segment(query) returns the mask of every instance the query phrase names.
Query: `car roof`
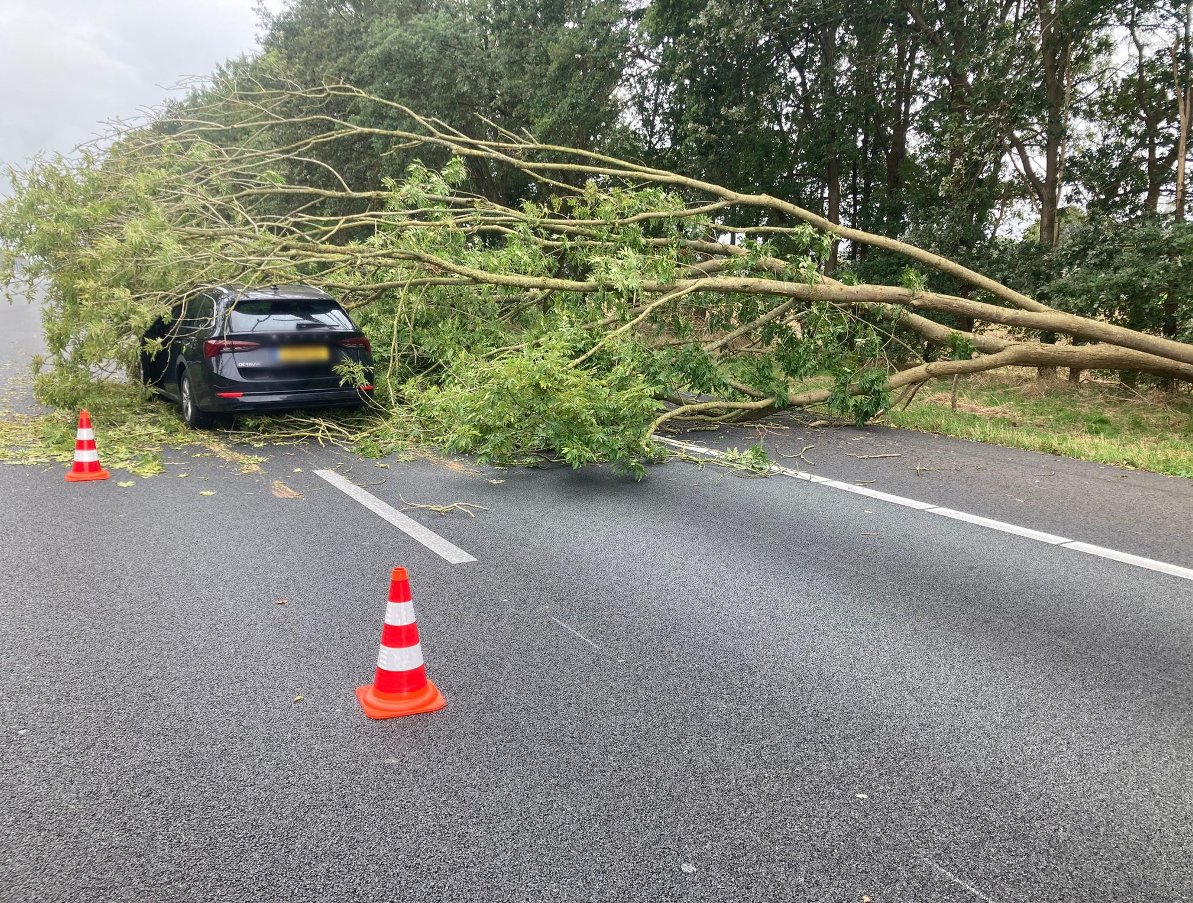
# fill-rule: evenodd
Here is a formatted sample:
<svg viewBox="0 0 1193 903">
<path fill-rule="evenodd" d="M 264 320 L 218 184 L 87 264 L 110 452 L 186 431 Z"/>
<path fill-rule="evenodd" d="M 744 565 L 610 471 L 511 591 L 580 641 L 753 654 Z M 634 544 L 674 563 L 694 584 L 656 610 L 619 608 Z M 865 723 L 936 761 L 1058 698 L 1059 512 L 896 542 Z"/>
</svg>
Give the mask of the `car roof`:
<svg viewBox="0 0 1193 903">
<path fill-rule="evenodd" d="M 334 300 L 331 295 L 316 287 L 296 284 L 276 285 L 260 288 L 247 288 L 243 286 L 231 285 L 212 286 L 209 290 L 217 292 L 223 301 L 231 299 L 260 301 L 279 300 Z"/>
</svg>

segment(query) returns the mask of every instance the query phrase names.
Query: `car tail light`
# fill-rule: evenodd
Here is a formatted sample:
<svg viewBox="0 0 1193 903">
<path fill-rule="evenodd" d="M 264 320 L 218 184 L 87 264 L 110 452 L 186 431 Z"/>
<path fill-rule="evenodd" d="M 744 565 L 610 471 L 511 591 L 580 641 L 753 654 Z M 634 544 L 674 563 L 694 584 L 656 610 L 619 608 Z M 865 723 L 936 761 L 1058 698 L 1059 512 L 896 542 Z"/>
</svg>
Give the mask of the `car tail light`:
<svg viewBox="0 0 1193 903">
<path fill-rule="evenodd" d="M 367 384 L 359 387 L 361 391 L 372 391 L 375 386 Z"/>
<path fill-rule="evenodd" d="M 371 353 L 371 344 L 369 338 L 362 336 L 342 339 L 338 344 L 342 347 L 351 348 L 358 348 L 363 349 L 366 353 Z"/>
<path fill-rule="evenodd" d="M 216 396 L 220 398 L 240 398 L 244 396 L 244 392 L 217 392 Z"/>
<path fill-rule="evenodd" d="M 225 353 L 231 352 L 252 350 L 260 347 L 259 343 L 247 341 L 229 340 L 213 340 L 206 340 L 203 346 L 204 356 L 209 359 Z"/>
</svg>

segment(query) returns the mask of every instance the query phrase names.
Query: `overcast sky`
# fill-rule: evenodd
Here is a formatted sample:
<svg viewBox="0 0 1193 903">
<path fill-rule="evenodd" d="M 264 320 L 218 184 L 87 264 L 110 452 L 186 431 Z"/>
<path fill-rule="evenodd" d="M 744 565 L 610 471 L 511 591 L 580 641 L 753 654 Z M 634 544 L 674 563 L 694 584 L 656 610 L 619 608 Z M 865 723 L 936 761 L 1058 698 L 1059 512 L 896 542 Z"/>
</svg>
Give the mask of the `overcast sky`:
<svg viewBox="0 0 1193 903">
<path fill-rule="evenodd" d="M 254 0 L 0 0 L 0 151 L 0 164 L 17 164 L 42 151 L 66 152 L 100 132 L 105 119 L 134 116 L 139 109 L 159 103 L 168 89 L 187 76 L 207 76 L 219 63 L 256 49 L 257 16 Z M 273 11 L 285 4 L 280 0 L 269 0 Z"/>
</svg>

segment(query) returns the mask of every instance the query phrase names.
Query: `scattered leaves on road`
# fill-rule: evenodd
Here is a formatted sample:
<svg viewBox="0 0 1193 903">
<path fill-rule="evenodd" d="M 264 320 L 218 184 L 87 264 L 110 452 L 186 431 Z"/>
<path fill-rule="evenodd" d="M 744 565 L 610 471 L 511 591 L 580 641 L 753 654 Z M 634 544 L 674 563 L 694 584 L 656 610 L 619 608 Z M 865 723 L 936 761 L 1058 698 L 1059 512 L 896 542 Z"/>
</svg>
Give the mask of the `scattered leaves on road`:
<svg viewBox="0 0 1193 903">
<path fill-rule="evenodd" d="M 296 695 L 293 700 L 294 703 L 298 703 L 304 701 L 305 697 L 302 695 Z"/>
<path fill-rule="evenodd" d="M 284 605 L 288 603 L 288 599 L 281 599 L 275 600 L 274 605 Z"/>
<path fill-rule="evenodd" d="M 115 484 L 120 487 L 125 488 L 131 487 L 135 485 L 135 481 L 119 481 Z"/>
<path fill-rule="evenodd" d="M 215 491 L 207 490 L 203 490 L 198 493 L 202 496 L 213 496 L 216 494 Z"/>
<path fill-rule="evenodd" d="M 273 480 L 271 490 L 273 495 L 278 498 L 286 499 L 303 498 L 301 493 L 293 489 L 280 480 Z"/>
</svg>

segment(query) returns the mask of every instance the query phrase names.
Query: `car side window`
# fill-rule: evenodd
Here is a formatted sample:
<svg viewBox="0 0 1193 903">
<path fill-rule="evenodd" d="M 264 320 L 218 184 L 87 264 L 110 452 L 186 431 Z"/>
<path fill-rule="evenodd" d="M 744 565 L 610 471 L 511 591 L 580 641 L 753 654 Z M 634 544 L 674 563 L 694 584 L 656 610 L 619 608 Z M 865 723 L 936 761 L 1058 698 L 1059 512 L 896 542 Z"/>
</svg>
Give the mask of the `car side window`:
<svg viewBox="0 0 1193 903">
<path fill-rule="evenodd" d="M 182 330 L 185 334 L 192 335 L 208 330 L 213 325 L 215 314 L 214 299 L 208 295 L 199 295 L 186 300 L 182 323 Z"/>
</svg>

